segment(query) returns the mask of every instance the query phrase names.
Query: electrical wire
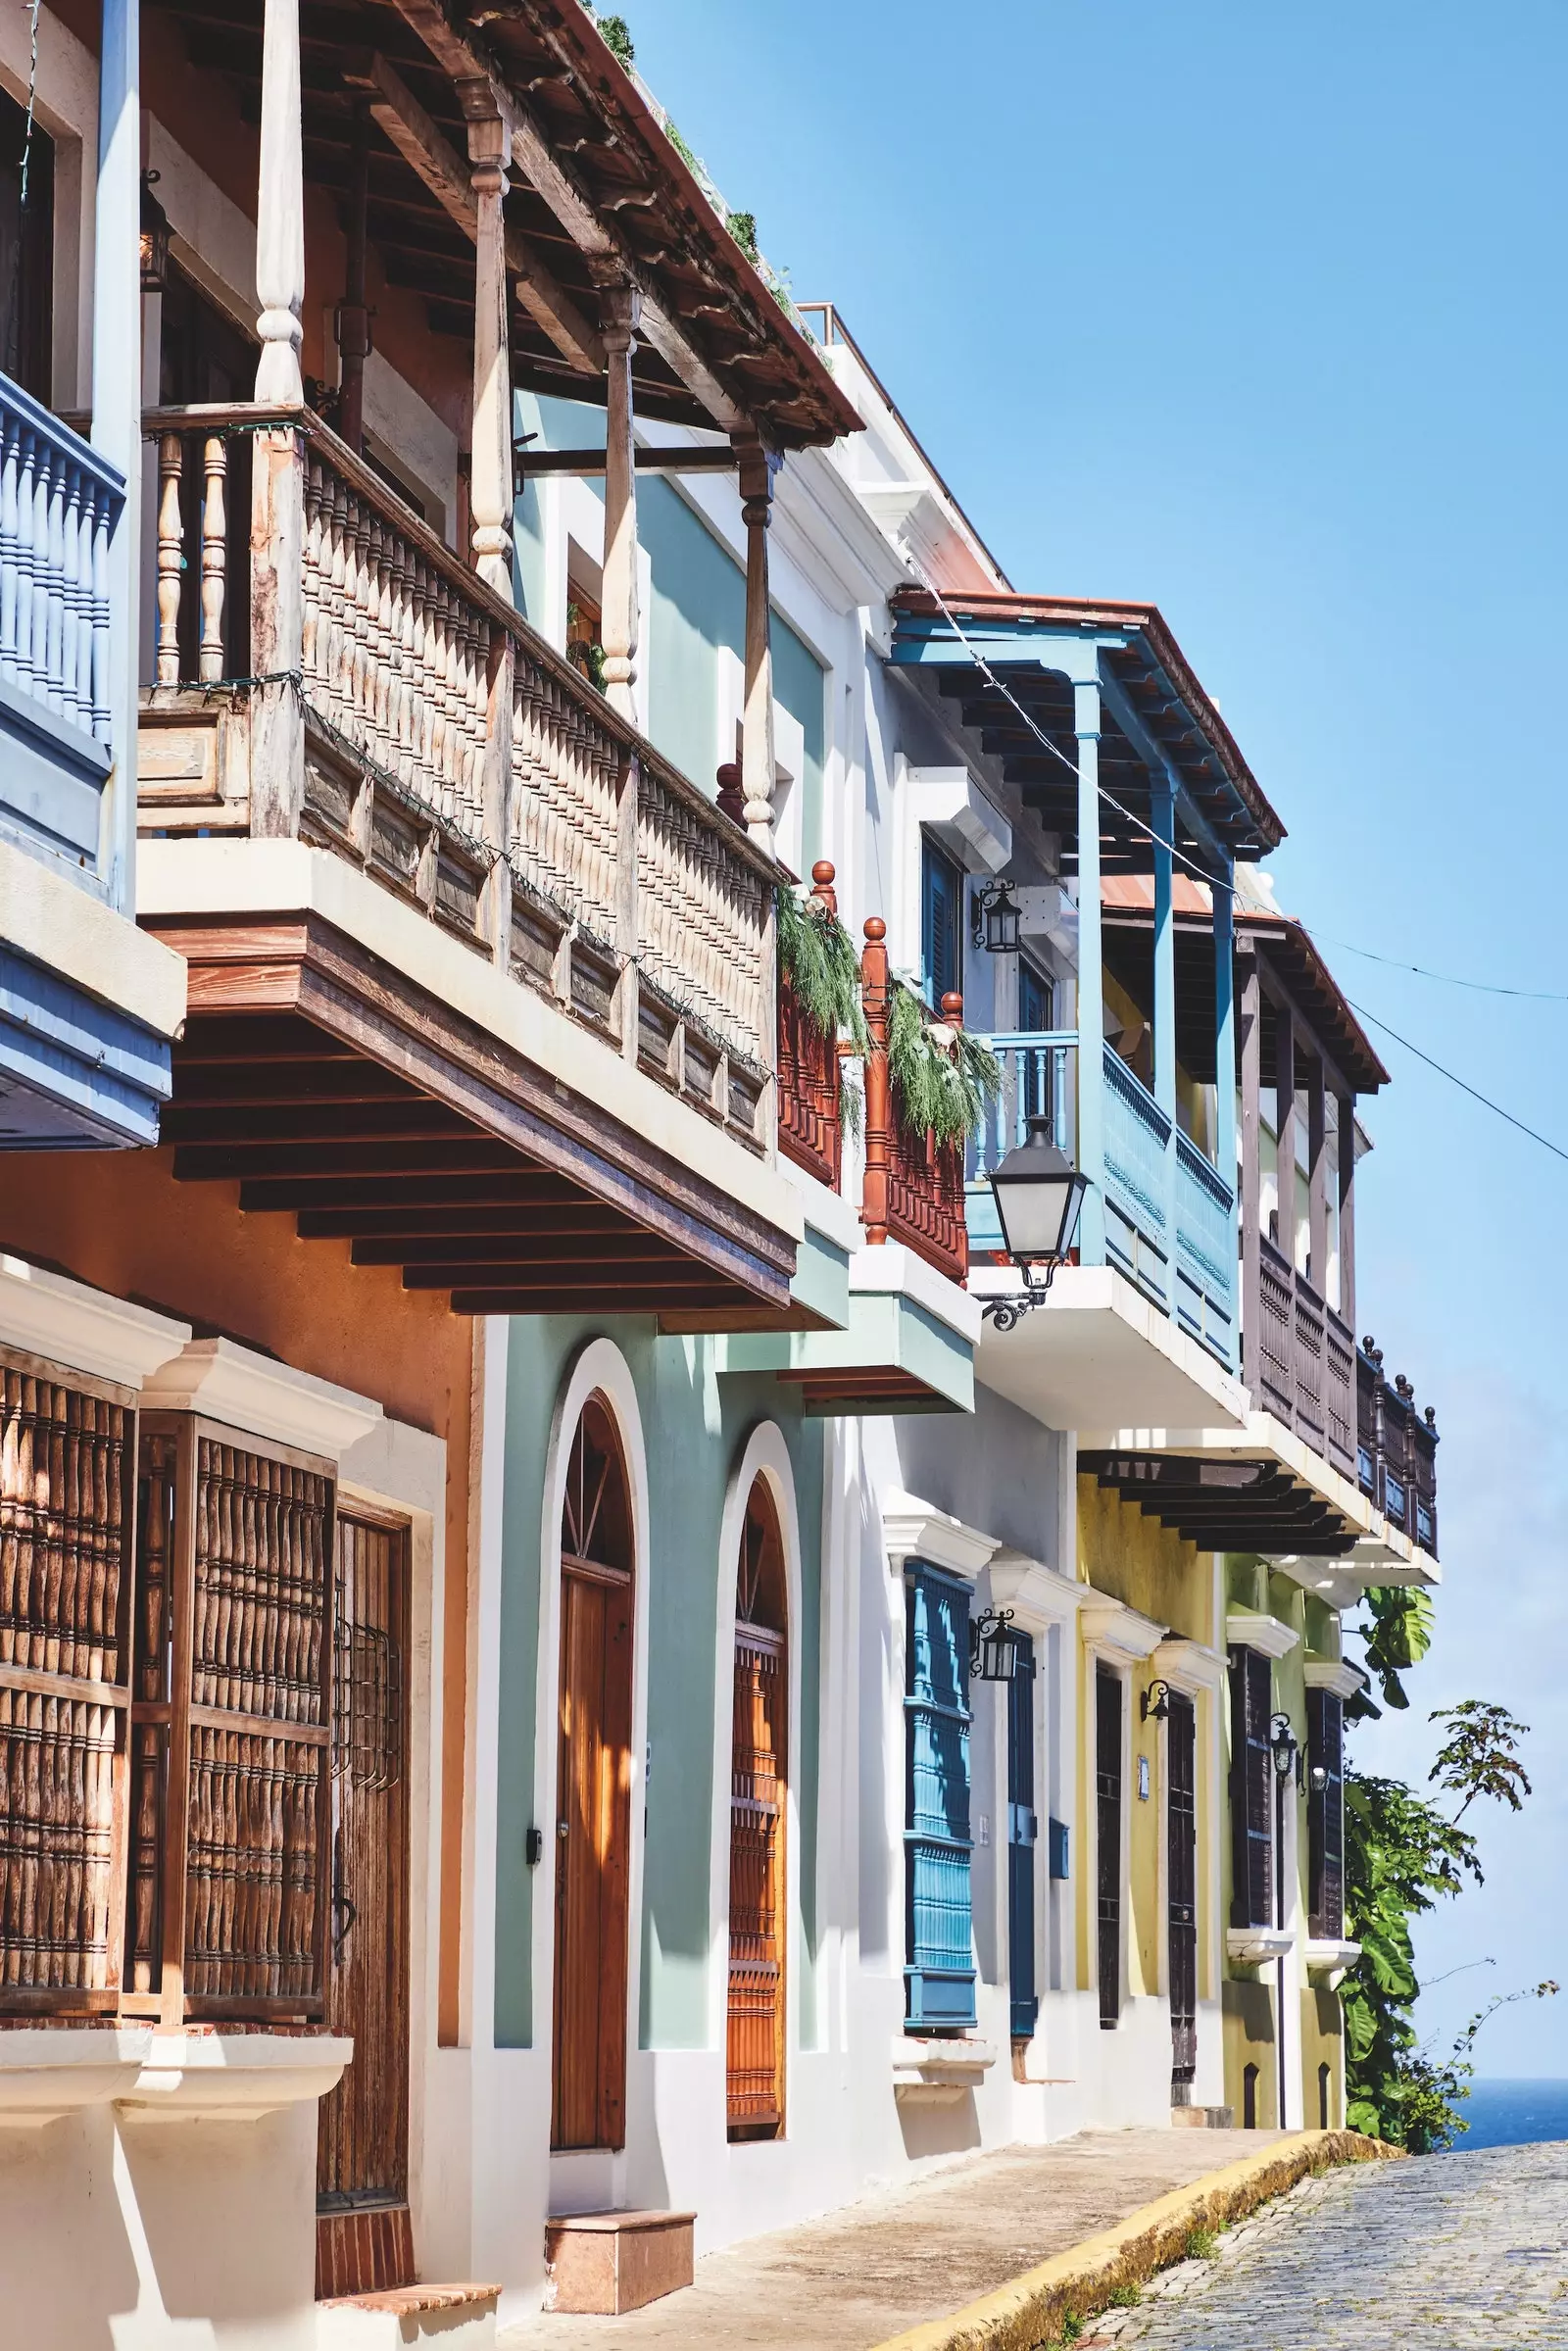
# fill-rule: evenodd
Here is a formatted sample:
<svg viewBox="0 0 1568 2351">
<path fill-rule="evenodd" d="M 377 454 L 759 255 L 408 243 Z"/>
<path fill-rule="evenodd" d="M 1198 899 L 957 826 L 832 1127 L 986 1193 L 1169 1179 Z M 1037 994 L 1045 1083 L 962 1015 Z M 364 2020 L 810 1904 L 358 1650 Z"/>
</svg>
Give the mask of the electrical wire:
<svg viewBox="0 0 1568 2351">
<path fill-rule="evenodd" d="M 1568 1163 L 1568 1151 L 1543 1135 L 1478 1090 L 1376 1016 L 1347 998 L 1351 1009 L 1423 1062 L 1506 1122 L 1561 1159 Z"/>
<path fill-rule="evenodd" d="M 1373 962 L 1429 980 L 1474 992 L 1529 1002 L 1568 1004 L 1568 992 L 1541 991 L 1511 987 L 1430 970 L 1425 967 L 1381 955 L 1313 928 L 1312 936 L 1315 940 Z"/>
</svg>

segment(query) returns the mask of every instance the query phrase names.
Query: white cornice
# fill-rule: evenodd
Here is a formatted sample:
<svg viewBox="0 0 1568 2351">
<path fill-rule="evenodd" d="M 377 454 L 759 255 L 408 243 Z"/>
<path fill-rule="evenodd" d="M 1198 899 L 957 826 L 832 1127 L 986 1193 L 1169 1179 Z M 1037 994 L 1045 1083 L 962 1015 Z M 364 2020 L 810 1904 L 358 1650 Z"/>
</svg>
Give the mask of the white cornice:
<svg viewBox="0 0 1568 2351">
<path fill-rule="evenodd" d="M 1024 1553 L 1007 1547 L 995 1552 L 988 1571 L 992 1602 L 1012 1609 L 1017 1619 L 1039 1627 L 1071 1622 L 1088 1595 L 1088 1589 Z"/>
<path fill-rule="evenodd" d="M 161 1408 L 193 1411 L 250 1435 L 336 1460 L 381 1420 L 380 1404 L 220 1337 L 191 1342 L 144 1383 L 144 1402 Z"/>
<path fill-rule="evenodd" d="M 1137 1663 L 1148 1659 L 1162 1641 L 1168 1629 L 1110 1596 L 1091 1588 L 1086 1590 L 1079 1616 L 1085 1644 Z"/>
<path fill-rule="evenodd" d="M 132 1390 L 140 1387 L 145 1378 L 190 1340 L 190 1326 L 8 1254 L 0 1255 L 0 1341 L 21 1350 Z"/>
<path fill-rule="evenodd" d="M 1306 1687 L 1325 1690 L 1345 1700 L 1357 1695 L 1363 1687 L 1364 1678 L 1356 1667 L 1348 1661 L 1321 1658 L 1308 1655 L 1303 1659 L 1303 1674 Z"/>
<path fill-rule="evenodd" d="M 1298 1645 L 1299 1637 L 1295 1630 L 1273 1617 L 1255 1613 L 1232 1613 L 1226 1619 L 1226 1636 L 1228 1643 L 1250 1647 L 1275 1660 L 1282 1658 Z"/>
<path fill-rule="evenodd" d="M 1152 1654 L 1151 1663 L 1157 1674 L 1184 1690 L 1217 1690 L 1223 1686 L 1227 1670 L 1227 1660 L 1216 1651 L 1198 1641 L 1178 1637 L 1162 1641 Z"/>
<path fill-rule="evenodd" d="M 997 1541 L 915 1496 L 896 1491 L 885 1496 L 882 1509 L 885 1547 L 891 1569 L 900 1573 L 909 1558 L 919 1558 L 973 1581 L 987 1564 L 998 1547 Z"/>
</svg>

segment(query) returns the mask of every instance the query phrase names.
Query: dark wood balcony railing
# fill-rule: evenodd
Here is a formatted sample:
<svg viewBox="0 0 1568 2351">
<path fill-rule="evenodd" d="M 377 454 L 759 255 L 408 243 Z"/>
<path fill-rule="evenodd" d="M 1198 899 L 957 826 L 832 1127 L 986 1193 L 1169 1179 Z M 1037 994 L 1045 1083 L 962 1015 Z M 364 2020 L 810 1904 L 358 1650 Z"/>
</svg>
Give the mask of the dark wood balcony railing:
<svg viewBox="0 0 1568 2351">
<path fill-rule="evenodd" d="M 1258 1240 L 1257 1296 L 1248 1298 L 1243 1322 L 1247 1336 L 1247 1380 L 1257 1402 L 1348 1479 L 1356 1475 L 1352 1434 L 1355 1418 L 1354 1376 L 1355 1347 L 1350 1328 L 1264 1234 Z"/>
<path fill-rule="evenodd" d="M 831 1189 L 839 1189 L 842 1167 L 842 1133 L 840 1109 L 838 1042 L 804 1018 L 786 974 L 781 973 L 779 986 L 778 1071 L 778 1146 L 781 1152 L 808 1174 Z M 814 864 L 812 898 L 831 915 L 836 915 L 835 867 L 823 859 Z"/>
<path fill-rule="evenodd" d="M 1391 1384 L 1383 1373 L 1383 1352 L 1368 1336 L 1356 1354 L 1358 1484 L 1384 1516 L 1435 1559 L 1438 1555 L 1436 1450 L 1439 1441 L 1434 1407 L 1418 1412 L 1411 1384 L 1400 1374 Z"/>
<path fill-rule="evenodd" d="M 912 1135 L 893 1098 L 887 1053 L 892 988 L 884 923 L 874 916 L 865 922 L 862 961 L 862 1001 L 870 1046 L 865 1068 L 865 1158 L 861 1215 L 869 1243 L 902 1242 L 951 1280 L 962 1283 L 967 1271 L 963 1148 L 959 1145 L 939 1145 L 931 1134 Z M 952 994 L 943 999 L 942 1019 L 955 1028 L 961 1026 L 962 999 Z"/>
<path fill-rule="evenodd" d="M 572 1015 L 612 1035 L 629 1056 L 748 1143 L 764 1143 L 775 1053 L 772 896 L 779 870 L 735 822 L 659 754 L 312 412 L 218 407 L 150 412 L 159 470 L 156 672 L 142 710 L 142 829 L 297 835 L 333 849 Z"/>
</svg>

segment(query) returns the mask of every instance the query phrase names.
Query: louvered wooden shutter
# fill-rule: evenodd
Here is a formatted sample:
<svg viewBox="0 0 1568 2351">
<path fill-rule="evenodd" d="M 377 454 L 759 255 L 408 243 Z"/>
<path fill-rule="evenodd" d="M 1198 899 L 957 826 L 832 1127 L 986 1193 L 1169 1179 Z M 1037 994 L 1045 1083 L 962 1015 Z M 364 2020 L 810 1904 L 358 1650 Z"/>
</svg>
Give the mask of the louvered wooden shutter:
<svg viewBox="0 0 1568 2351">
<path fill-rule="evenodd" d="M 906 1575 L 906 2005 L 910 2031 L 971 2027 L 976 2021 L 972 1932 L 968 1688 L 969 1588 L 961 1580 L 923 1562 L 910 1562 Z"/>
<path fill-rule="evenodd" d="M 127 1616 L 133 1479 L 134 1399 L 128 1393 L 24 1355 L 0 1351 L 0 2013 L 81 2014 L 114 2009 L 118 1999 L 122 1856 L 123 1726 L 128 1703 Z"/>
<path fill-rule="evenodd" d="M 143 1413 L 139 1464 L 139 1549 L 131 1733 L 131 1837 L 126 1971 L 135 2003 L 164 2017 L 319 2023 L 324 2014 L 330 1831 L 332 1597 L 335 1488 L 331 1462 L 271 1446 L 187 1414 Z"/>
<path fill-rule="evenodd" d="M 1311 1688 L 1307 1692 L 1309 1763 L 1313 1776 L 1320 1770 L 1326 1775 L 1322 1789 L 1309 1783 L 1308 1815 L 1309 1868 L 1309 1933 L 1316 1938 L 1339 1941 L 1344 1935 L 1344 1874 L 1343 1701 L 1334 1691 Z"/>
<path fill-rule="evenodd" d="M 1274 1920 L 1272 1805 L 1272 1759 L 1269 1742 L 1271 1704 L 1271 1666 L 1267 1656 L 1250 1647 L 1230 1646 L 1232 1751 L 1230 1783 L 1233 1841 L 1233 1891 L 1231 1919 L 1235 1927 L 1271 1926 Z"/>
<path fill-rule="evenodd" d="M 1096 1671 L 1097 1947 L 1101 2027 L 1113 2030 L 1119 2021 L 1121 1987 L 1122 1816 L 1123 1808 L 1122 1760 L 1123 1689 L 1119 1677 L 1101 1666 Z"/>
</svg>

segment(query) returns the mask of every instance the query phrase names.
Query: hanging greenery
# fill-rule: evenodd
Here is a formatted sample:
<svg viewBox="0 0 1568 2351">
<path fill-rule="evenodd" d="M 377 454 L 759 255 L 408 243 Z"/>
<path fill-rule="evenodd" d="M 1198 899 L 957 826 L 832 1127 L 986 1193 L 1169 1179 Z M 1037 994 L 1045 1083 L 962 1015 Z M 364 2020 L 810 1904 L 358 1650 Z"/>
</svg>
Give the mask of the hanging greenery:
<svg viewBox="0 0 1568 2351">
<path fill-rule="evenodd" d="M 849 1045 L 854 1055 L 863 1056 L 869 1046 L 861 1000 L 859 965 L 852 938 L 840 919 L 812 897 L 803 901 L 786 885 L 776 892 L 778 961 L 804 1020 L 820 1038 Z M 861 1096 L 841 1055 L 838 1063 L 840 1123 L 847 1134 L 858 1137 L 861 1125 Z"/>
<path fill-rule="evenodd" d="M 598 29 L 607 46 L 629 73 L 635 62 L 635 49 L 626 20 L 618 15 L 609 15 L 598 18 Z"/>
<path fill-rule="evenodd" d="M 756 219 L 753 213 L 746 211 L 730 211 L 727 217 L 727 226 L 734 240 L 748 260 L 756 266 L 760 259 Z"/>
<path fill-rule="evenodd" d="M 940 1146 L 964 1143 L 980 1129 L 987 1109 L 1002 1093 L 1002 1069 L 988 1048 L 960 1028 L 956 1033 L 955 1048 L 946 1051 L 933 1042 L 925 1007 L 909 987 L 895 981 L 889 995 L 888 1064 L 896 1114 L 906 1132 L 918 1138 L 930 1132 Z"/>
</svg>

